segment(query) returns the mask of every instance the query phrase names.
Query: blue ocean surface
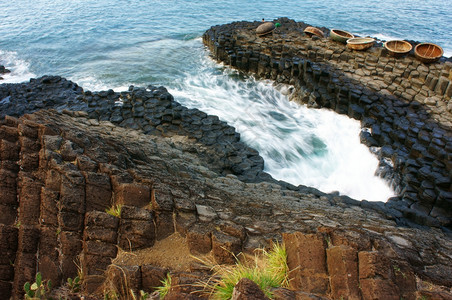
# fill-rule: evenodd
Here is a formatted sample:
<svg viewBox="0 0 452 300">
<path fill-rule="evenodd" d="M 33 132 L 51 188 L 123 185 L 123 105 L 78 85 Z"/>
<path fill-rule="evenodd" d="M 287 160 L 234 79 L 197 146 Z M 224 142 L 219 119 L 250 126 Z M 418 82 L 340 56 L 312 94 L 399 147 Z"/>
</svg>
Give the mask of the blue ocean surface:
<svg viewBox="0 0 452 300">
<path fill-rule="evenodd" d="M 28 63 L 30 72 L 37 75 L 58 74 L 77 80 L 89 78 L 107 86 L 116 86 L 130 83 L 147 85 L 150 81 L 167 85 L 175 78 L 194 68 L 197 63 L 196 54 L 203 49 L 200 40 L 191 43 L 211 26 L 241 20 L 271 20 L 278 17 L 287 17 L 313 25 L 346 30 L 357 34 L 389 39 L 397 38 L 436 43 L 443 47 L 448 56 L 452 55 L 452 0 L 403 0 L 399 1 L 387 0 L 378 1 L 360 0 L 339 1 L 297 0 L 276 1 L 260 0 L 243 1 L 157 0 L 18 0 L 12 1 L 0 0 L 0 50 L 16 53 L 17 58 Z"/>
<path fill-rule="evenodd" d="M 141 0 L 18 0 L 12 1 L 0 0 L 0 62 L 13 72 L 4 76 L 3 82 L 18 82 L 46 74 L 61 75 L 90 90 L 114 89 L 118 91 L 127 89 L 129 85 L 146 86 L 150 84 L 166 86 L 179 102 L 190 107 L 197 107 L 220 117 L 235 126 L 247 143 L 258 149 L 265 160 L 267 170 L 275 177 L 296 184 L 304 184 L 316 187 L 327 192 L 336 190 L 356 198 L 383 201 L 394 194 L 388 183 L 373 175 L 378 165 L 377 159 L 359 141 L 360 126 L 358 122 L 325 110 L 313 110 L 288 102 L 285 94 L 273 87 L 272 83 L 242 76 L 210 59 L 209 54 L 203 46 L 201 36 L 210 26 L 238 21 L 271 20 L 280 17 L 286 17 L 316 26 L 341 29 L 363 36 L 372 36 L 383 40 L 404 39 L 435 43 L 443 47 L 446 56 L 452 56 L 452 0 L 371 1 L 367 0 L 329 1 L 310 0 L 260 1 Z"/>
</svg>

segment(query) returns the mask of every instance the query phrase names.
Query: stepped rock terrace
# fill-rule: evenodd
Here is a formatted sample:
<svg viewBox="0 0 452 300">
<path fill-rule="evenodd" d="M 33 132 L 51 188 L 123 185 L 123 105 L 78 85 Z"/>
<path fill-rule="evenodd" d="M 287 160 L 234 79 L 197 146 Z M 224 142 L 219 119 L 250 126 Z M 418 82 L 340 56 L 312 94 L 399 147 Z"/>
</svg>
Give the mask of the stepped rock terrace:
<svg viewBox="0 0 452 300">
<path fill-rule="evenodd" d="M 118 249 L 136 254 L 138 250 L 152 249 L 157 241 L 164 241 L 176 234 L 183 236 L 182 241 L 193 255 L 211 254 L 217 263 L 233 263 L 239 252 L 250 253 L 258 247 L 266 247 L 271 240 L 284 241 L 288 254 L 291 283 L 288 299 L 294 299 L 296 294 L 324 296 L 339 299 L 341 295 L 364 299 L 378 298 L 383 299 L 415 299 L 416 295 L 439 296 L 448 290 L 436 285 L 450 287 L 452 244 L 450 238 L 438 229 L 400 228 L 393 219 L 375 210 L 344 203 L 340 197 L 293 189 L 269 182 L 245 183 L 232 174 L 223 176 L 210 165 L 202 151 L 203 145 L 180 135 L 168 137 L 146 134 L 141 130 L 120 127 L 110 122 L 89 118 L 87 112 L 42 110 L 18 119 L 7 116 L 0 125 L 1 146 L 0 195 L 2 211 L 0 218 L 0 271 L 0 294 L 21 298 L 23 283 L 32 280 L 37 271 L 58 286 L 77 275 L 79 265 L 84 275 L 83 293 L 97 295 L 107 278 L 137 291 L 158 286 L 169 271 L 174 281 L 186 284 L 172 289 L 175 299 L 184 299 L 197 289 L 196 282 L 209 275 L 205 268 L 193 263 L 186 271 L 154 263 L 128 264 L 111 262 L 120 254 Z M 123 205 L 119 218 L 109 215 L 104 210 L 118 204 Z M 166 251 L 166 256 L 177 256 L 172 247 Z M 436 290 L 427 290 L 426 281 Z M 207 299 L 206 295 L 190 299 Z"/>
</svg>

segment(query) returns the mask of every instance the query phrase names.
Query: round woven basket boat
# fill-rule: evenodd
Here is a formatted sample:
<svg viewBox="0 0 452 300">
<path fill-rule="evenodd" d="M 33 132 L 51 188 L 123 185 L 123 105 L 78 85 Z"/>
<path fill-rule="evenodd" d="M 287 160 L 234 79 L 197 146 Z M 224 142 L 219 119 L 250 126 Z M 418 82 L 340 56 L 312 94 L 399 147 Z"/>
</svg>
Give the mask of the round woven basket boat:
<svg viewBox="0 0 452 300">
<path fill-rule="evenodd" d="M 375 42 L 375 39 L 373 38 L 351 38 L 347 40 L 347 47 L 354 50 L 365 50 L 371 48 Z"/>
<path fill-rule="evenodd" d="M 330 39 L 331 39 L 338 42 L 343 43 L 345 44 L 348 39 L 353 38 L 354 38 L 354 35 L 346 31 L 341 30 L 337 29 L 331 29 L 330 32 Z"/>
<path fill-rule="evenodd" d="M 274 31 L 276 27 L 274 23 L 272 22 L 266 22 L 260 25 L 256 28 L 256 34 L 259 36 L 263 36 L 268 34 Z"/>
<path fill-rule="evenodd" d="M 439 46 L 435 44 L 431 43 L 421 43 L 416 46 L 414 52 L 415 56 L 421 61 L 425 63 L 431 63 L 436 61 L 440 59 L 444 53 L 443 49 Z"/>
<path fill-rule="evenodd" d="M 324 37 L 324 35 L 323 31 L 315 27 L 309 26 L 304 29 L 304 33 L 310 37 L 313 37 L 311 36 L 315 35 L 322 38 Z"/>
<path fill-rule="evenodd" d="M 404 55 L 408 53 L 412 50 L 412 46 L 409 42 L 401 40 L 392 40 L 384 43 L 384 48 L 386 48 L 389 54 L 395 57 L 399 57 Z"/>
</svg>

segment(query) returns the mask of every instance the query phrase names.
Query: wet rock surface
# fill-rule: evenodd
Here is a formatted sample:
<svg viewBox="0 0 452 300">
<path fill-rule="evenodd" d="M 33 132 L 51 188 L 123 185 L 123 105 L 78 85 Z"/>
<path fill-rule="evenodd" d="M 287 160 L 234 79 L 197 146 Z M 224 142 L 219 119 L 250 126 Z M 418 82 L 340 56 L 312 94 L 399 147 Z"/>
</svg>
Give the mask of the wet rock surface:
<svg viewBox="0 0 452 300">
<path fill-rule="evenodd" d="M 438 63 L 424 64 L 417 60 L 412 53 L 402 58 L 392 58 L 380 44 L 364 52 L 348 50 L 343 44 L 327 39 L 307 37 L 303 32 L 307 24 L 284 18 L 274 20 L 282 25 L 270 35 L 259 37 L 254 32 L 261 22 L 237 22 L 212 27 L 203 35 L 203 41 L 209 48 L 213 57 L 239 70 L 261 78 L 271 79 L 278 83 L 294 85 L 294 90 L 291 99 L 315 108 L 328 108 L 361 121 L 362 128 L 361 139 L 381 159 L 377 174 L 390 182 L 398 195 L 384 204 L 370 204 L 396 216 L 402 216 L 417 224 L 439 227 L 450 232 L 452 221 L 452 147 L 452 80 L 452 61 L 443 57 Z M 322 27 L 323 33 L 328 34 L 328 29 Z"/>
</svg>

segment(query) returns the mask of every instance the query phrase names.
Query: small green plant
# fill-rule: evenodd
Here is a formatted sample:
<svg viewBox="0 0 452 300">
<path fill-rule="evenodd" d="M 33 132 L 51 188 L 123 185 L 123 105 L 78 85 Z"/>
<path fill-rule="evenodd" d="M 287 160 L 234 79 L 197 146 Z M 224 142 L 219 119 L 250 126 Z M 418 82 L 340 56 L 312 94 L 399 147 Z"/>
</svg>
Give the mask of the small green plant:
<svg viewBox="0 0 452 300">
<path fill-rule="evenodd" d="M 331 248 L 332 246 L 331 238 L 329 235 L 325 237 L 325 240 L 327 243 L 328 248 Z"/>
<path fill-rule="evenodd" d="M 20 229 L 21 225 L 21 223 L 22 222 L 18 221 L 13 225 L 17 228 Z"/>
<path fill-rule="evenodd" d="M 155 288 L 159 293 L 160 295 L 160 299 L 164 299 L 165 297 L 168 293 L 171 288 L 172 280 L 171 276 L 168 272 L 167 275 L 165 279 L 161 281 L 162 284 L 163 285 Z"/>
<path fill-rule="evenodd" d="M 121 214 L 122 206 L 122 204 L 117 204 L 119 205 L 115 205 L 108 209 L 106 209 L 106 213 L 107 213 L 118 218 L 120 218 Z"/>
<path fill-rule="evenodd" d="M 25 299 L 47 299 L 47 296 L 50 292 L 52 288 L 52 285 L 50 280 L 42 280 L 42 276 L 40 272 L 38 272 L 35 277 L 35 282 L 31 284 L 28 282 L 24 283 Z"/>
<path fill-rule="evenodd" d="M 81 280 L 79 276 L 76 276 L 74 279 L 70 278 L 67 279 L 67 284 L 72 293 L 76 293 L 80 291 L 81 284 Z"/>
</svg>

